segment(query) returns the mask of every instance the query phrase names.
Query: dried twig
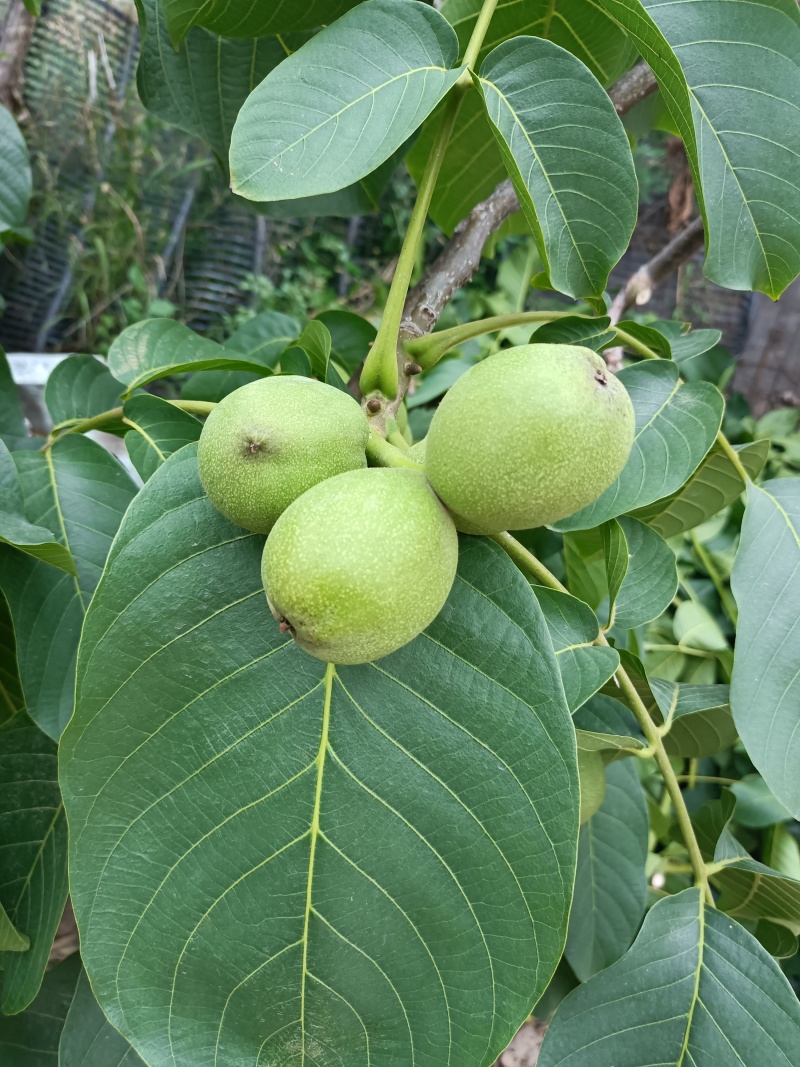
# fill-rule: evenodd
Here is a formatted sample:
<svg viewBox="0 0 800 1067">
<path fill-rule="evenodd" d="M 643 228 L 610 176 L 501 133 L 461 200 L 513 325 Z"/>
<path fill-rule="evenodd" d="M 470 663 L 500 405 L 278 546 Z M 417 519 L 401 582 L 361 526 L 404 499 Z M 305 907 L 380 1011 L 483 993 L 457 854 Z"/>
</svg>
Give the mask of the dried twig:
<svg viewBox="0 0 800 1067">
<path fill-rule="evenodd" d="M 642 306 L 649 302 L 656 287 L 674 272 L 699 249 L 703 246 L 704 238 L 703 218 L 698 217 L 675 237 L 647 263 L 633 274 L 614 299 L 609 313 L 612 323 L 618 323 L 627 310 L 635 305 Z"/>
<path fill-rule="evenodd" d="M 400 335 L 405 339 L 421 336 L 432 331 L 444 307 L 456 291 L 467 283 L 478 269 L 483 249 L 487 239 L 520 205 L 510 180 L 501 183 L 488 198 L 476 206 L 467 218 L 460 223 L 442 252 L 417 286 L 409 292 L 405 306 Z M 641 62 L 614 85 L 609 94 L 621 116 L 656 89 L 657 84 L 650 68 Z"/>
</svg>

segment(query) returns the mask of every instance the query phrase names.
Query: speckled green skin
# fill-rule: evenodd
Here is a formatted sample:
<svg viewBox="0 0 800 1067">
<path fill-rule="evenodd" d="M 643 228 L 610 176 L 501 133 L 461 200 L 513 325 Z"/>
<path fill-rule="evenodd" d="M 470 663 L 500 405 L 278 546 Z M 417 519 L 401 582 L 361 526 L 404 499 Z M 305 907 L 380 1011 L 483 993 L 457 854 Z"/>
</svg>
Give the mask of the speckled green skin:
<svg viewBox="0 0 800 1067">
<path fill-rule="evenodd" d="M 423 439 L 410 446 L 406 454 L 408 458 L 412 459 L 420 465 L 424 466 L 426 462 L 426 444 L 427 438 L 423 438 Z"/>
<path fill-rule="evenodd" d="M 274 376 L 248 384 L 225 397 L 207 418 L 199 441 L 198 458 L 200 479 L 209 498 L 220 512 L 235 523 L 253 532 L 268 533 L 282 512 L 302 493 L 324 480 L 347 471 L 366 467 L 365 450 L 369 435 L 368 419 L 355 399 L 332 386 L 301 376 Z"/>
<path fill-rule="evenodd" d="M 457 569 L 458 541 L 454 524 L 421 473 L 399 468 L 375 468 L 346 473 L 317 485 L 289 507 L 276 524 L 267 541 L 262 561 L 262 577 L 270 606 L 277 619 L 290 627 L 299 646 L 315 657 L 338 664 L 365 663 L 387 655 L 413 639 L 432 622 L 446 601 Z"/>
<path fill-rule="evenodd" d="M 426 440 L 425 470 L 433 488 L 455 516 L 460 529 L 468 525 L 490 532 L 537 527 L 555 522 L 592 503 L 613 483 L 625 465 L 633 443 L 635 424 L 633 407 L 624 386 L 606 368 L 602 358 L 590 349 L 575 346 L 534 344 L 501 351 L 472 368 L 451 387 L 434 415 Z"/>
</svg>

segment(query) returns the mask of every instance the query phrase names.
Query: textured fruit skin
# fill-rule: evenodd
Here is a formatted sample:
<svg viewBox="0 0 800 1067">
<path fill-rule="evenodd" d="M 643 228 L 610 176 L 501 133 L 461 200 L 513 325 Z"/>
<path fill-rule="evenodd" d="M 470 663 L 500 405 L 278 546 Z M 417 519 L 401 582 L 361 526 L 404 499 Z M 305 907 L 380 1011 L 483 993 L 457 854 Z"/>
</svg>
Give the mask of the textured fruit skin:
<svg viewBox="0 0 800 1067">
<path fill-rule="evenodd" d="M 590 349 L 575 346 L 535 344 L 500 351 L 475 366 L 455 382 L 436 411 L 426 439 L 425 471 L 434 489 L 453 514 L 459 528 L 496 532 L 547 525 L 578 511 L 598 498 L 617 478 L 630 455 L 635 429 L 634 408 L 622 383 L 607 371 L 602 358 Z"/>
<path fill-rule="evenodd" d="M 208 417 L 200 438 L 198 450 L 199 477 L 212 504 L 232 522 L 254 532 L 268 533 L 282 512 L 300 495 L 318 483 L 343 472 L 366 467 L 365 450 L 369 435 L 368 419 L 354 398 L 331 386 L 302 376 L 268 377 L 246 385 L 225 397 Z"/>
<path fill-rule="evenodd" d="M 447 598 L 455 576 L 458 554 L 458 538 L 453 522 L 422 474 L 408 469 L 374 468 L 346 473 L 319 484 L 293 503 L 278 520 L 266 543 L 262 563 L 262 577 L 269 604 L 276 618 L 291 629 L 299 646 L 317 658 L 338 664 L 364 663 L 388 655 L 416 637 L 438 614 Z"/>
</svg>

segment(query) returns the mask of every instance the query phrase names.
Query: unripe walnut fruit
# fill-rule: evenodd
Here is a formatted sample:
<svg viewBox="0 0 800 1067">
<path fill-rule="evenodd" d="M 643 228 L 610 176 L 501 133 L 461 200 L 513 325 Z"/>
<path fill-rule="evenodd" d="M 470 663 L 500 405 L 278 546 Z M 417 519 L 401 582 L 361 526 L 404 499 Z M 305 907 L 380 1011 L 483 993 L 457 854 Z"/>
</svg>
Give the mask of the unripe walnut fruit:
<svg viewBox="0 0 800 1067">
<path fill-rule="evenodd" d="M 500 351 L 474 367 L 455 382 L 436 411 L 426 439 L 425 471 L 434 489 L 452 513 L 460 530 L 489 533 L 548 525 L 575 513 L 595 500 L 617 479 L 627 460 L 634 440 L 635 418 L 632 404 L 624 385 L 608 371 L 601 357 L 590 349 L 566 345 L 534 344 Z"/>
<path fill-rule="evenodd" d="M 366 467 L 365 450 L 369 435 L 368 419 L 354 398 L 334 387 L 305 377 L 287 375 L 265 378 L 246 385 L 225 397 L 209 415 L 201 435 L 198 450 L 199 474 L 205 490 L 214 506 L 234 523 L 254 532 L 268 533 L 282 512 L 300 495 L 323 480 L 347 471 Z"/>
<path fill-rule="evenodd" d="M 445 603 L 454 579 L 458 554 L 458 539 L 454 524 L 422 474 L 408 469 L 374 468 L 346 473 L 320 483 L 294 502 L 278 520 L 265 545 L 261 574 L 271 609 L 284 628 L 292 633 L 298 645 L 313 656 L 337 664 L 364 663 L 388 655 L 416 637 L 432 622 Z"/>
</svg>

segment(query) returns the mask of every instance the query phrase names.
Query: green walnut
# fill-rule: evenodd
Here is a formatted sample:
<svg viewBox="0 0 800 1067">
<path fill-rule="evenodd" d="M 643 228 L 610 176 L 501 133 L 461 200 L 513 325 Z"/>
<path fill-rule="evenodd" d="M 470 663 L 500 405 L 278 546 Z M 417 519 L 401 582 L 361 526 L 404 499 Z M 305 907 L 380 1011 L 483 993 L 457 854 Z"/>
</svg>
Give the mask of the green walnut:
<svg viewBox="0 0 800 1067">
<path fill-rule="evenodd" d="M 459 528 L 469 532 L 496 532 L 549 525 L 582 509 L 598 498 L 619 476 L 631 452 L 635 427 L 633 406 L 624 385 L 608 371 L 601 357 L 588 348 L 534 343 L 502 351 L 482 361 L 455 382 L 436 411 L 426 439 L 425 471 L 435 491 L 452 513 Z"/>
<path fill-rule="evenodd" d="M 288 375 L 265 378 L 246 385 L 225 397 L 209 415 L 199 440 L 198 457 L 200 479 L 211 502 L 224 515 L 238 525 L 255 532 L 268 533 L 282 512 L 300 495 L 323 480 L 348 471 L 366 467 L 365 450 L 369 435 L 368 419 L 354 398 L 331 386 L 309 378 Z"/>
<path fill-rule="evenodd" d="M 457 571 L 458 539 L 453 522 L 422 473 L 400 468 L 372 468 L 342 474 L 318 484 L 293 503 L 279 519 L 266 542 L 262 564 L 262 576 L 270 608 L 284 630 L 291 632 L 300 648 L 320 659 L 337 664 L 366 663 L 389 654 L 413 639 L 433 621 L 445 603 Z"/>
</svg>

